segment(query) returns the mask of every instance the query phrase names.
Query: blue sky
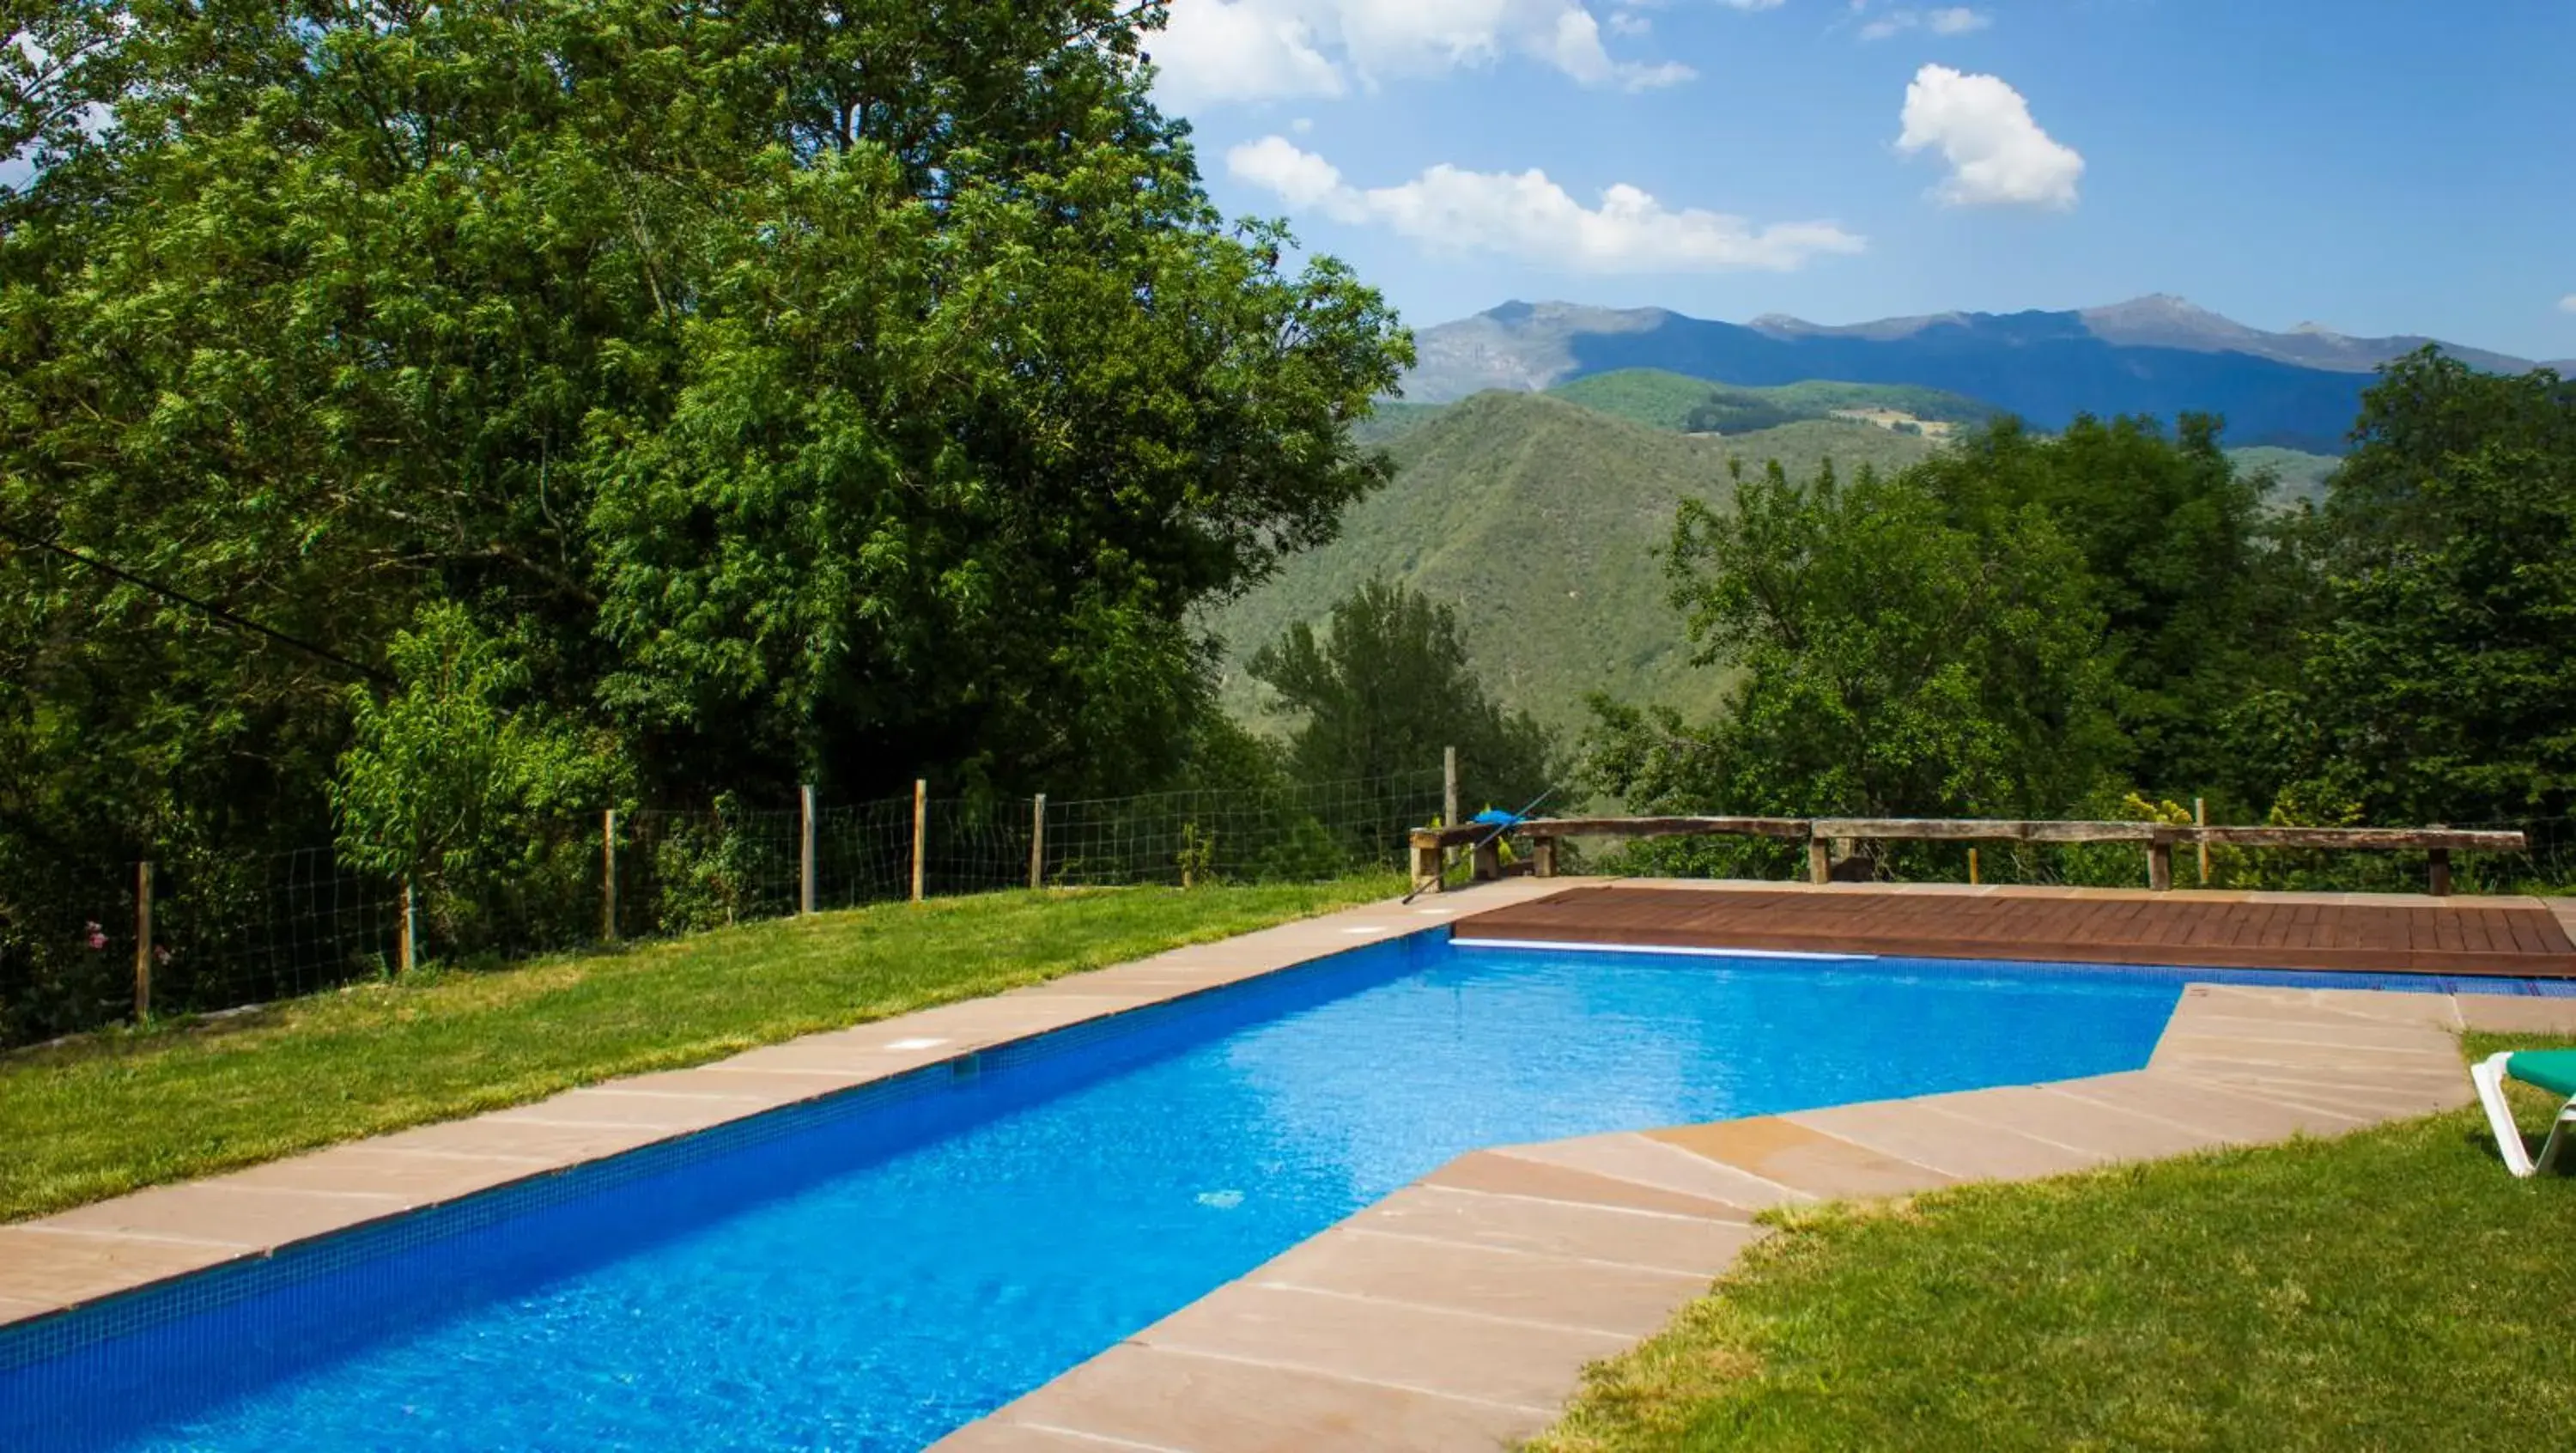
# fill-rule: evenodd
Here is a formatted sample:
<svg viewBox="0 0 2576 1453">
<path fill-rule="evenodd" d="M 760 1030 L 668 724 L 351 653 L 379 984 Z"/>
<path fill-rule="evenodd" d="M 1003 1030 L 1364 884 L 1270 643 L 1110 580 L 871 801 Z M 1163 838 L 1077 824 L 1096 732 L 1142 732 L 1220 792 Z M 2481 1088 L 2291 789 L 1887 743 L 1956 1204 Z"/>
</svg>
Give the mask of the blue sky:
<svg viewBox="0 0 2576 1453">
<path fill-rule="evenodd" d="M 2315 321 L 2358 336 L 2417 332 L 2539 359 L 2576 358 L 2576 181 L 2565 137 L 2576 64 L 2576 5 L 2560 0 L 1984 0 L 1964 6 L 1835 0 L 1176 0 L 1171 32 L 1153 40 L 1164 104 L 1193 120 L 1210 191 L 1228 212 L 1287 216 L 1307 246 L 1346 258 L 1420 326 L 1517 298 L 1670 307 L 1727 320 L 1780 311 L 1827 323 L 1950 309 L 2072 308 L 2165 291 L 2266 329 Z"/>
</svg>

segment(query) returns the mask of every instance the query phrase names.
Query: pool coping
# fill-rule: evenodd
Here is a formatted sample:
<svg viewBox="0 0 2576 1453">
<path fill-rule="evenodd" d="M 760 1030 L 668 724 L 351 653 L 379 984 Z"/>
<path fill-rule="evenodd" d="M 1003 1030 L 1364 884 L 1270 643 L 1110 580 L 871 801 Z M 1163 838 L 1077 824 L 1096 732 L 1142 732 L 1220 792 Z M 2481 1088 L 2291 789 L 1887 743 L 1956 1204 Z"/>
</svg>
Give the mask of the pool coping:
<svg viewBox="0 0 2576 1453">
<path fill-rule="evenodd" d="M 2190 985 L 2148 1068 L 2125 1075 L 1478 1151 L 1460 1158 L 940 1442 L 943 1450 L 1144 1448 L 1176 1453 L 1282 1447 L 1471 1448 L 1527 1436 L 1551 1422 L 1587 1364 L 1649 1335 L 1764 1233 L 1752 1217 L 1767 1206 L 1850 1195 L 1898 1194 L 1995 1174 L 2050 1174 L 2120 1159 L 2350 1129 L 2465 1103 L 2469 1089 L 2453 1035 L 2462 1027 L 2576 1031 L 2576 999 Z M 171 1282 L 1049 1034 L 1266 976 L 1478 912 L 1616 880 L 1511 878 L 1433 900 L 1372 903 L 1010 991 L 766 1046 L 694 1068 L 645 1074 L 0 1226 L 0 1333 Z"/>
<path fill-rule="evenodd" d="M 39 1217 L 0 1224 L 0 1334 L 148 1288 L 574 1169 L 1063 1030 L 1292 969 L 1344 951 L 1438 927 L 1458 915 L 1552 893 L 1570 882 L 1522 878 L 1407 904 L 1396 899 L 1361 905 L 1003 992 L 762 1046 L 698 1066 L 607 1080 L 502 1109 L 346 1142 L 215 1176 L 148 1188 Z"/>
</svg>

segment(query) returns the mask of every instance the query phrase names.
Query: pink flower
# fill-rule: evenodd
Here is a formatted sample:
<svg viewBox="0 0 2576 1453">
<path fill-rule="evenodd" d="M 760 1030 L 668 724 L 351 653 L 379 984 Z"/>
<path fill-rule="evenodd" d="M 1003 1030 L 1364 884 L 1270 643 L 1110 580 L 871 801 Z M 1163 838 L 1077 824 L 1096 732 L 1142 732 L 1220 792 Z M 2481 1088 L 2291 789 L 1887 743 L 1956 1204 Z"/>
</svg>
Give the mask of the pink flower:
<svg viewBox="0 0 2576 1453">
<path fill-rule="evenodd" d="M 94 951 L 106 949 L 108 942 L 107 937 L 99 923 L 92 921 L 86 924 L 86 946 Z"/>
</svg>

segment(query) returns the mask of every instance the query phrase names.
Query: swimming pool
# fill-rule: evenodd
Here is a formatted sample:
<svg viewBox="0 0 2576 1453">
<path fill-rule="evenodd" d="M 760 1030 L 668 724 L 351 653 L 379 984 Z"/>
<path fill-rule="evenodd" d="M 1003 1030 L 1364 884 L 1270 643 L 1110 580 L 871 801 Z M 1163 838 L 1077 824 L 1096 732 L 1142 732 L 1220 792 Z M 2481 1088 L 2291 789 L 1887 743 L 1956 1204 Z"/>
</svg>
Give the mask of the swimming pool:
<svg viewBox="0 0 2576 1453">
<path fill-rule="evenodd" d="M 2265 976 L 1901 960 L 1817 961 L 1456 946 L 1434 933 L 1359 949 L 1285 973 L 1076 1028 L 129 1296 L 0 1337 L 0 1448 L 124 1449 L 914 1449 L 998 1406 L 1462 1152 L 1483 1146 L 2136 1068 L 2146 1061 L 2184 982 Z"/>
</svg>

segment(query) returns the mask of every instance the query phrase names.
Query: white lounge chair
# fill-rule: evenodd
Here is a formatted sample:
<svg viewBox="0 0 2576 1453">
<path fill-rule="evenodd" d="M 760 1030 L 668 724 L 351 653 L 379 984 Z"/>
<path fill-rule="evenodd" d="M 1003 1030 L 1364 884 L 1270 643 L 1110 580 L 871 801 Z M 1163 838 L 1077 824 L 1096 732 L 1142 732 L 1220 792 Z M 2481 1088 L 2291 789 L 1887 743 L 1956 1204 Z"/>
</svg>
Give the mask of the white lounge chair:
<svg viewBox="0 0 2576 1453">
<path fill-rule="evenodd" d="M 2519 1178 L 2556 1168 L 2576 1132 L 2576 1050 L 2501 1052 L 2471 1067 L 2472 1078 L 2507 1166 Z M 2565 1098 L 2536 1162 L 2529 1152 L 2506 1095 L 2503 1083 L 2510 1077 Z"/>
</svg>

